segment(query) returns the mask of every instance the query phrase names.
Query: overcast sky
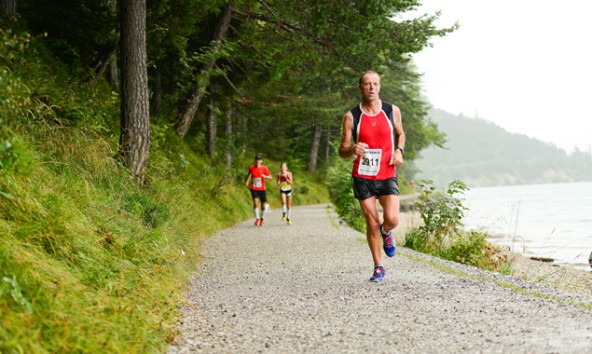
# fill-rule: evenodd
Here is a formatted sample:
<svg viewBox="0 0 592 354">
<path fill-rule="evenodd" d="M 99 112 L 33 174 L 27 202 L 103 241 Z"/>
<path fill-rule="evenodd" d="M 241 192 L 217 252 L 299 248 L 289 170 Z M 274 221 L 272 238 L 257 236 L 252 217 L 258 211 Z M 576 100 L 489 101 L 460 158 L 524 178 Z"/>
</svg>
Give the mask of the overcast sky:
<svg viewBox="0 0 592 354">
<path fill-rule="evenodd" d="M 569 152 L 576 148 L 587 151 L 592 147 L 592 23 L 592 1 L 584 0 L 547 1 L 535 0 L 424 0 L 419 12 L 432 14 L 440 9 L 439 27 L 448 27 L 458 21 L 460 29 L 442 38 L 433 39 L 433 48 L 427 48 L 413 56 L 419 72 L 423 73 L 424 94 L 433 106 L 453 114 L 462 114 L 469 117 L 479 117 L 495 123 L 510 132 L 519 133 L 550 143 Z"/>
</svg>

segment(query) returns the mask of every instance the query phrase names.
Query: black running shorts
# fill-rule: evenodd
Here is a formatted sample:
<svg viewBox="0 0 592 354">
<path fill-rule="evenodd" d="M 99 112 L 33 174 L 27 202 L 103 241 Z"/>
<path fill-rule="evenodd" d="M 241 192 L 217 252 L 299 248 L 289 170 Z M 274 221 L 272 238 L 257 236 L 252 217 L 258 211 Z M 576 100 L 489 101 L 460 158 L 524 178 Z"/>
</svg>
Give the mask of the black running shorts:
<svg viewBox="0 0 592 354">
<path fill-rule="evenodd" d="M 261 199 L 259 200 L 263 203 L 267 203 L 266 192 L 266 190 L 255 190 L 251 189 L 251 193 L 252 199 Z"/>
<path fill-rule="evenodd" d="M 284 194 L 288 197 L 292 197 L 292 191 L 291 189 L 289 190 L 280 190 L 280 193 L 283 194 Z"/>
<path fill-rule="evenodd" d="M 399 195 L 398 180 L 396 177 L 391 178 L 384 180 L 371 180 L 357 177 L 353 177 L 353 184 L 354 194 L 355 198 L 359 200 L 363 200 L 374 196 L 377 197 L 385 195 Z"/>
</svg>

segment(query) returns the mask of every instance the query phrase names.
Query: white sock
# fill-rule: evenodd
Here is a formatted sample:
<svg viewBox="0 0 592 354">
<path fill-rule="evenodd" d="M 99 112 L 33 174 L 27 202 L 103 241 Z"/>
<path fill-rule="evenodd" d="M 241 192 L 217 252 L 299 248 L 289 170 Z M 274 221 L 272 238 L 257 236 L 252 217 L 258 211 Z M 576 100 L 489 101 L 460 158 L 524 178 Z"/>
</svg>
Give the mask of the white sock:
<svg viewBox="0 0 592 354">
<path fill-rule="evenodd" d="M 259 210 L 258 208 L 254 208 L 255 218 L 258 219 L 259 219 Z"/>
<path fill-rule="evenodd" d="M 262 204 L 261 213 L 261 219 L 264 219 L 264 215 L 266 207 L 267 209 L 267 204 L 264 208 Z"/>
<path fill-rule="evenodd" d="M 282 206 L 282 210 L 284 214 L 286 213 L 287 209 L 286 205 L 284 203 Z"/>
<path fill-rule="evenodd" d="M 291 210 L 289 207 L 287 210 L 287 219 L 290 219 L 291 217 Z"/>
</svg>

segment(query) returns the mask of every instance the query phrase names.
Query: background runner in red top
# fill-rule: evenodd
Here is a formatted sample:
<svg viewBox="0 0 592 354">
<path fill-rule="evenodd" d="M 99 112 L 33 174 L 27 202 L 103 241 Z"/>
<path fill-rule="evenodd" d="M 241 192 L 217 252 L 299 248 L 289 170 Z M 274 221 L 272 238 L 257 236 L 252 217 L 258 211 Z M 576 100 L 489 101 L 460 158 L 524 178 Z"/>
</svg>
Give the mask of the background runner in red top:
<svg viewBox="0 0 592 354">
<path fill-rule="evenodd" d="M 251 189 L 256 190 L 265 190 L 265 178 L 261 177 L 264 175 L 270 176 L 271 174 L 269 170 L 266 166 L 261 166 L 257 167 L 252 165 L 250 166 L 249 167 L 249 171 L 252 176 L 251 185 Z"/>
</svg>

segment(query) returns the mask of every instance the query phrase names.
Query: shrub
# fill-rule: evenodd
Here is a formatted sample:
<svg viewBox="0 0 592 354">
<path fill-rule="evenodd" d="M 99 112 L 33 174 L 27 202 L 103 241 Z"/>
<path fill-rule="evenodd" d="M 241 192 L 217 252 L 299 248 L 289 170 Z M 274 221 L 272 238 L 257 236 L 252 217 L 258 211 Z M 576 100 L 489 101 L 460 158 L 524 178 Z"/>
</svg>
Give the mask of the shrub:
<svg viewBox="0 0 592 354">
<path fill-rule="evenodd" d="M 501 266 L 491 257 L 498 251 L 486 239 L 487 234 L 476 231 L 464 232 L 462 220 L 467 209 L 462 203 L 461 199 L 468 187 L 461 180 L 455 180 L 450 183 L 445 193 L 438 193 L 430 181 L 421 180 L 419 184 L 421 193 L 416 205 L 420 211 L 423 225 L 409 231 L 405 238 L 405 246 L 422 252 L 438 256 L 442 258 L 495 271 Z"/>
<path fill-rule="evenodd" d="M 347 225 L 361 232 L 365 232 L 365 220 L 358 202 L 354 197 L 351 176 L 351 160 L 347 159 L 336 159 L 328 171 L 328 175 L 327 179 L 330 199 L 341 218 Z"/>
</svg>

